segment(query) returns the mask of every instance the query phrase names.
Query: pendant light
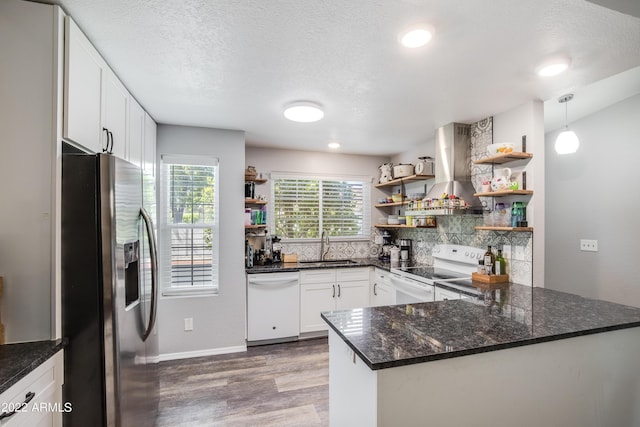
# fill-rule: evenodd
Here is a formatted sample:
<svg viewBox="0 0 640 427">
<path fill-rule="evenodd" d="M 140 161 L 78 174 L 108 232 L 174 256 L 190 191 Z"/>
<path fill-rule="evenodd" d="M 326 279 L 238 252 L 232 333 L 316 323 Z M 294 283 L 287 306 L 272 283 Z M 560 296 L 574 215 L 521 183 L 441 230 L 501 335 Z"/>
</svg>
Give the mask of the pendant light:
<svg viewBox="0 0 640 427">
<path fill-rule="evenodd" d="M 568 129 L 567 110 L 567 103 L 573 99 L 573 94 L 566 94 L 558 99 L 559 103 L 565 103 L 565 129 L 558 136 L 555 143 L 555 149 L 558 154 L 568 154 L 575 153 L 579 146 L 579 141 L 577 135 L 573 131 Z"/>
</svg>

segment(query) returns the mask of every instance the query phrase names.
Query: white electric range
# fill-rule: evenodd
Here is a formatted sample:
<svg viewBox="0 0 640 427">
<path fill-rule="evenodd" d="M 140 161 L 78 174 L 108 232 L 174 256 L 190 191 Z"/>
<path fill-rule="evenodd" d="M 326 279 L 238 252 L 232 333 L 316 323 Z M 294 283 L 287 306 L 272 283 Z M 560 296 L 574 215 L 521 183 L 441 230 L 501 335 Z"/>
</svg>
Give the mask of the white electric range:
<svg viewBox="0 0 640 427">
<path fill-rule="evenodd" d="M 475 290 L 469 286 L 465 288 L 465 293 L 454 291 L 460 284 L 471 280 L 471 273 L 477 270 L 478 261 L 483 258 L 485 250 L 468 246 L 449 244 L 441 244 L 435 246 L 432 251 L 434 261 L 433 266 L 422 265 L 392 266 L 390 273 L 391 281 L 395 288 L 396 304 L 404 304 L 460 298 L 464 295 L 474 294 Z M 446 284 L 446 287 L 435 286 L 439 283 Z"/>
</svg>

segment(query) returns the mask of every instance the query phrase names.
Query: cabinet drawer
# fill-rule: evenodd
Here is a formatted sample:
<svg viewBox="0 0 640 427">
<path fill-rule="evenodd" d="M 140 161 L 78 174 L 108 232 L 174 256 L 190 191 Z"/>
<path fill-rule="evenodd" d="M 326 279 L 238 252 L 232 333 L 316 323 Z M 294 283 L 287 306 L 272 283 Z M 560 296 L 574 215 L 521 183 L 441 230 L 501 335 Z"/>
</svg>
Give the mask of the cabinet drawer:
<svg viewBox="0 0 640 427">
<path fill-rule="evenodd" d="M 331 283 L 335 281 L 336 277 L 336 271 L 332 269 L 324 269 L 320 270 L 300 270 L 300 284 L 317 283 Z"/>
<path fill-rule="evenodd" d="M 15 414 L 0 421 L 0 426 L 5 427 L 38 425 L 43 420 L 47 419 L 61 421 L 61 395 L 63 352 L 60 351 L 19 381 L 7 391 L 0 396 L 1 412 L 9 412 L 16 409 L 17 405 L 24 401 L 29 392 L 35 394 L 28 404 Z M 59 425 L 58 421 L 53 424 Z"/>
<path fill-rule="evenodd" d="M 369 280 L 369 268 L 350 268 L 346 269 L 340 269 L 336 271 L 337 275 L 337 281 L 340 282 L 352 281 L 365 280 Z"/>
</svg>

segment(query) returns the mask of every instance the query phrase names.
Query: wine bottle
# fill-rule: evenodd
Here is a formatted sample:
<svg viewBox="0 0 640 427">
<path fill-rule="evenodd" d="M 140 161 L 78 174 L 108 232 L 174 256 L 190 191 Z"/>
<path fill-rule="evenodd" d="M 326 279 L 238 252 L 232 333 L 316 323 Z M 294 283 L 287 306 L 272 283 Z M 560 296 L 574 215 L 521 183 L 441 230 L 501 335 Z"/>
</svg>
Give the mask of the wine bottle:
<svg viewBox="0 0 640 427">
<path fill-rule="evenodd" d="M 495 274 L 498 275 L 502 275 L 506 274 L 506 261 L 502 254 L 502 250 L 500 249 L 499 248 L 495 261 Z"/>
<path fill-rule="evenodd" d="M 490 246 L 489 244 L 487 251 L 484 255 L 484 263 L 488 273 L 491 274 L 491 273 L 495 273 L 495 256 L 492 251 Z"/>
</svg>

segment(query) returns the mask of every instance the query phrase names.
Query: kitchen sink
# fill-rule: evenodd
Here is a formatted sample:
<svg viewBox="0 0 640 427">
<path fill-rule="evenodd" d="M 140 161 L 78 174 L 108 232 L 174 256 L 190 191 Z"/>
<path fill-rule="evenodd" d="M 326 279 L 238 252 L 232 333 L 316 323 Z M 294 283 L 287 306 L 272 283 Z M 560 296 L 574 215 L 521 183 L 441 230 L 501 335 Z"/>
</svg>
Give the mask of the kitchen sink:
<svg viewBox="0 0 640 427">
<path fill-rule="evenodd" d="M 323 260 L 303 261 L 299 261 L 300 264 L 307 266 L 337 266 L 355 264 L 356 262 L 352 260 L 348 259 L 332 259 L 330 260 Z"/>
</svg>

